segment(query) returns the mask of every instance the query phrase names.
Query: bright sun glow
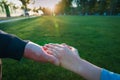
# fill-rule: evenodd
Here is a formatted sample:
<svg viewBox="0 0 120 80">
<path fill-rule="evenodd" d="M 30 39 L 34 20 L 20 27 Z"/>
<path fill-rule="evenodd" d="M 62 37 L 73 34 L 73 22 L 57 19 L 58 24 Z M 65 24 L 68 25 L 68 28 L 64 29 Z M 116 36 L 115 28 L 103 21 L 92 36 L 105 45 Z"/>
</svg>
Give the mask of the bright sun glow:
<svg viewBox="0 0 120 80">
<path fill-rule="evenodd" d="M 29 0 L 31 1 L 30 4 L 27 5 L 28 8 L 32 9 L 36 8 L 36 9 L 41 7 L 45 7 L 50 9 L 53 14 L 54 14 L 55 5 L 62 0 Z M 13 11 L 11 6 L 10 11 L 11 9 L 13 13 L 11 13 L 12 17 L 14 14 L 14 16 L 23 14 L 24 13 L 23 10 L 20 9 L 22 6 L 22 4 L 20 0 L 4 0 L 7 1 L 7 4 L 14 4 L 10 6 L 16 5 L 15 6 L 19 9 L 16 10 L 15 11 L 14 13 L 14 9 Z M 5 16 L 5 13 L 4 12 L 0 14 L 0 16 Z M 45 14 L 41 11 L 39 11 L 39 14 Z M 35 13 L 32 12 L 29 12 L 31 15 Z M 2 10 L 0 7 L 0 12 Z M 3 0 L 0 0 L 1 1 Z"/>
<path fill-rule="evenodd" d="M 51 9 L 54 10 L 55 5 L 60 1 L 62 0 L 35 0 L 35 3 L 34 0 L 30 0 L 34 2 L 31 2 L 28 6 L 29 8 L 33 8 L 46 7 Z M 17 6 L 21 7 L 22 5 L 22 3 L 18 0 L 5 0 L 8 1 L 8 4 L 11 3 L 16 5 Z M 34 4 L 33 5 L 33 3 L 34 3 Z"/>
<path fill-rule="evenodd" d="M 55 5 L 60 1 L 62 0 L 35 0 L 35 3 L 34 4 L 32 3 L 28 5 L 28 7 L 33 8 L 46 7 L 52 9 L 50 10 L 54 10 Z"/>
</svg>

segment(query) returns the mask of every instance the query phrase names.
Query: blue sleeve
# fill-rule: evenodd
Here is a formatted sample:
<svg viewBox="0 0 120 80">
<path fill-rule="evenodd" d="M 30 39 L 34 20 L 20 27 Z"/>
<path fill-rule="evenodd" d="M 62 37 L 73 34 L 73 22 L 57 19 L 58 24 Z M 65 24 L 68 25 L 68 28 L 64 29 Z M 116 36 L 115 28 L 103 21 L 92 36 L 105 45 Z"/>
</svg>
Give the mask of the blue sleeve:
<svg viewBox="0 0 120 80">
<path fill-rule="evenodd" d="M 120 80 L 120 74 L 114 73 L 107 70 L 103 69 L 101 73 L 101 77 L 100 80 Z"/>
</svg>

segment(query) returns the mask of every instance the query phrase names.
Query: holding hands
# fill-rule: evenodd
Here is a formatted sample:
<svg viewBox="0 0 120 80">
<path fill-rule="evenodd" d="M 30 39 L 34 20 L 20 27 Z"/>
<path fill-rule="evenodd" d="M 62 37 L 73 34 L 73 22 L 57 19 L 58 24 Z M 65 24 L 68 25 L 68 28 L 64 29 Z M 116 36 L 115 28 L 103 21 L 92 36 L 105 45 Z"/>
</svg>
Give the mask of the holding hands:
<svg viewBox="0 0 120 80">
<path fill-rule="evenodd" d="M 59 62 L 59 65 L 69 70 L 76 72 L 76 71 L 78 67 L 79 66 L 75 64 L 79 64 L 80 57 L 79 56 L 77 49 L 76 49 L 73 47 L 69 46 L 65 44 L 47 44 L 43 47 L 47 53 L 53 55 L 57 58 L 58 58 Z"/>
<path fill-rule="evenodd" d="M 101 68 L 98 67 L 80 58 L 79 55 L 78 50 L 73 47 L 69 46 L 65 44 L 47 44 L 43 46 L 40 46 L 34 43 L 30 42 L 26 45 L 24 55 L 24 57 L 40 62 L 49 62 L 58 66 L 64 67 L 64 68 L 76 73 L 80 75 L 86 79 L 89 80 L 100 80 L 100 78 Z"/>
<path fill-rule="evenodd" d="M 36 61 L 41 62 L 49 62 L 58 66 L 64 67 L 65 68 L 80 75 L 84 78 L 88 80 L 120 80 L 120 75 L 103 69 L 94 65 L 87 61 L 79 57 L 79 54 L 77 50 L 73 47 L 69 46 L 65 44 L 47 44 L 43 46 L 38 45 L 32 42 L 27 42 L 20 39 L 15 36 L 11 35 L 8 34 L 0 30 L 0 58 L 12 58 L 18 60 L 19 60 L 23 57 Z"/>
</svg>

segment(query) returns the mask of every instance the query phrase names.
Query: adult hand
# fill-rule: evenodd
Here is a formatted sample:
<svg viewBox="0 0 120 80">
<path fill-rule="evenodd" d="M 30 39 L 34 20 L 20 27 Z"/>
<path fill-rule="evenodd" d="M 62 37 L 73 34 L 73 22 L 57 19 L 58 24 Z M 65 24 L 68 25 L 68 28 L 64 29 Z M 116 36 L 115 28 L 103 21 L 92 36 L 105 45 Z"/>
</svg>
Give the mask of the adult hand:
<svg viewBox="0 0 120 80">
<path fill-rule="evenodd" d="M 63 45 L 55 44 L 49 44 L 45 45 L 45 46 L 47 53 L 51 54 L 55 56 L 59 59 L 60 63 L 61 66 L 78 74 L 85 78 L 87 80 L 100 80 L 101 70 L 102 70 L 101 68 L 94 65 L 85 60 L 81 59 L 78 54 L 78 52 L 75 48 L 68 46 L 64 44 L 65 45 L 61 44 Z"/>
<path fill-rule="evenodd" d="M 78 51 L 74 48 L 66 45 L 64 44 L 59 45 L 61 44 L 47 44 L 44 46 L 47 50 L 46 49 L 47 53 L 51 54 L 55 56 L 59 59 L 60 63 L 60 67 L 61 66 L 69 70 L 76 72 L 75 70 L 77 70 L 79 63 L 78 63 L 80 59 L 79 54 L 78 56 Z"/>
<path fill-rule="evenodd" d="M 35 61 L 42 62 L 49 62 L 56 65 L 59 65 L 59 60 L 54 56 L 46 53 L 46 51 L 43 51 L 45 50 L 41 47 L 43 46 L 40 46 L 32 42 L 30 42 L 26 45 L 24 53 L 24 57 L 27 58 L 31 59 Z"/>
</svg>

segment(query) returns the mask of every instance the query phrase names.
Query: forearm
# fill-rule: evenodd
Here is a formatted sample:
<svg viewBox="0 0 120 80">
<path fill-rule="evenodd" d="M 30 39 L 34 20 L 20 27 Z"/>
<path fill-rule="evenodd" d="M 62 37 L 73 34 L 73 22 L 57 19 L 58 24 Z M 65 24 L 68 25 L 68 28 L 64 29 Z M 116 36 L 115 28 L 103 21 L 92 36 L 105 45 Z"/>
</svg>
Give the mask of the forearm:
<svg viewBox="0 0 120 80">
<path fill-rule="evenodd" d="M 27 58 L 28 58 L 35 61 L 40 62 L 49 62 L 56 65 L 59 65 L 59 61 L 58 60 L 55 56 L 48 54 L 44 51 L 43 47 L 32 42 L 30 42 L 25 46 L 24 57 Z"/>
<path fill-rule="evenodd" d="M 101 71 L 102 69 L 100 67 L 98 67 L 88 62 L 88 61 L 85 61 L 86 60 L 80 59 L 78 61 L 76 64 L 78 68 L 75 69 L 73 69 L 75 73 L 79 74 L 80 75 L 86 79 L 88 80 L 100 80 Z M 78 65 L 79 64 L 79 65 Z M 79 66 L 79 67 L 78 67 Z"/>
<path fill-rule="evenodd" d="M 41 54 L 38 54 L 43 52 L 41 51 L 43 50 L 39 50 L 41 49 L 40 46 L 32 42 L 30 42 L 25 46 L 24 55 L 22 55 L 26 58 L 31 59 L 37 61 L 38 58 L 39 60 L 39 55 Z M 38 53 L 37 51 L 39 51 L 39 53 Z"/>
</svg>

